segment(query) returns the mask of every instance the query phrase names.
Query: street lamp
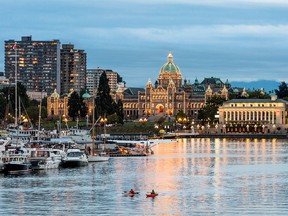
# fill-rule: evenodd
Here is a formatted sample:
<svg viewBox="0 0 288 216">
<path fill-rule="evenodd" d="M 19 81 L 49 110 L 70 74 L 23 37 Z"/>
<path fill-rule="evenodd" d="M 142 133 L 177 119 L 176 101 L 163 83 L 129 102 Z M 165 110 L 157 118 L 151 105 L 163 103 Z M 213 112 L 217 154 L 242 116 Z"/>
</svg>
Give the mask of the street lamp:
<svg viewBox="0 0 288 216">
<path fill-rule="evenodd" d="M 144 126 L 147 121 L 147 118 L 143 117 L 144 118 L 140 118 L 139 121 L 140 122 L 141 122 Z"/>
<path fill-rule="evenodd" d="M 272 127 L 273 127 L 273 130 L 275 134 L 276 125 L 274 123 Z"/>
<path fill-rule="evenodd" d="M 226 133 L 226 124 L 223 125 L 223 131 L 225 135 Z"/>
<path fill-rule="evenodd" d="M 64 121 L 68 131 L 69 130 L 68 123 L 67 125 L 68 121 L 68 120 L 65 116 L 64 114 L 63 116 L 63 121 Z"/>
<path fill-rule="evenodd" d="M 263 134 L 264 133 L 265 127 L 264 123 L 262 126 L 263 130 Z"/>
<path fill-rule="evenodd" d="M 256 133 L 257 130 L 257 125 L 255 123 L 254 127 Z"/>
<path fill-rule="evenodd" d="M 104 124 L 104 144 L 106 144 L 106 122 L 108 121 L 106 117 L 102 117 L 100 120 L 100 122 Z"/>
<path fill-rule="evenodd" d="M 247 127 L 247 131 L 249 134 L 249 125 L 247 123 L 246 129 Z"/>
</svg>

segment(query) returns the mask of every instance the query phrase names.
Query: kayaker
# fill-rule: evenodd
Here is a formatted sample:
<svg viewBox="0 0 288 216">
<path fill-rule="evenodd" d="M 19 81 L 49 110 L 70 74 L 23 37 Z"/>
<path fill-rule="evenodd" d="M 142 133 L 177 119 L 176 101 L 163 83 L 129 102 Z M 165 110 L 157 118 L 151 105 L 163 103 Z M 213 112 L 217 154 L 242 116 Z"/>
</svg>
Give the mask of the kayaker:
<svg viewBox="0 0 288 216">
<path fill-rule="evenodd" d="M 155 192 L 153 188 L 151 194 L 155 194 Z"/>
<path fill-rule="evenodd" d="M 131 194 L 135 194 L 134 190 L 132 189 L 128 192 Z"/>
</svg>

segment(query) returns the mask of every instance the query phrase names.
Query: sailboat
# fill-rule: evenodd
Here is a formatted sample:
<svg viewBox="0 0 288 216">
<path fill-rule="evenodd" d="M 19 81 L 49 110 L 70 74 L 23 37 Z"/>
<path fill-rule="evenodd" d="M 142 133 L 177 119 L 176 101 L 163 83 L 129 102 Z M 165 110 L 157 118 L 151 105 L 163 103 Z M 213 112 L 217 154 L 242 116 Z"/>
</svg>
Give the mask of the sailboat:
<svg viewBox="0 0 288 216">
<path fill-rule="evenodd" d="M 92 116 L 92 146 L 91 151 L 88 156 L 88 162 L 104 162 L 109 160 L 110 158 L 111 157 L 104 152 L 104 151 L 97 154 L 95 152 L 95 101 L 94 92 L 93 95 L 93 100 L 92 105 L 93 103 Z M 98 123 L 98 120 L 102 117 L 99 117 L 97 121 Z M 105 129 L 105 124 L 104 127 Z"/>
<path fill-rule="evenodd" d="M 16 136 L 16 149 L 15 154 L 13 154 L 9 155 L 9 161 L 4 164 L 4 172 L 10 174 L 15 174 L 28 173 L 32 171 L 32 165 L 30 161 L 28 159 L 28 154 L 23 151 L 19 145 L 18 140 L 19 133 L 19 129 L 17 111 L 17 102 L 18 98 L 17 87 L 17 46 L 16 42 L 13 47 L 15 51 L 15 116 Z"/>
</svg>

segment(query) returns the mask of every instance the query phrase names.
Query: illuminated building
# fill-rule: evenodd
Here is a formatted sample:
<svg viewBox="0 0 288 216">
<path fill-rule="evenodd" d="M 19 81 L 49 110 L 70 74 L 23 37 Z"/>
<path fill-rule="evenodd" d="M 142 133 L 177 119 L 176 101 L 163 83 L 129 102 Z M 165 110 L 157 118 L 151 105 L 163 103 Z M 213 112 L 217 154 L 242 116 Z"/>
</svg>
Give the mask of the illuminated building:
<svg viewBox="0 0 288 216">
<path fill-rule="evenodd" d="M 229 89 L 230 85 L 224 84 L 219 78 L 211 78 L 203 83 L 199 83 L 197 78 L 193 84 L 185 79 L 183 84 L 182 75 L 178 66 L 174 63 L 171 51 L 168 55 L 167 61 L 161 68 L 158 76 L 158 80 L 153 85 L 151 80 L 148 81 L 145 88 L 136 88 L 122 87 L 117 89 L 116 94 L 116 100 L 121 99 L 123 103 L 123 108 L 126 119 L 135 119 L 142 116 L 174 116 L 181 110 L 192 119 L 197 119 L 199 109 L 203 107 L 207 98 L 213 95 L 220 95 L 227 99 L 228 97 L 228 93 L 227 86 Z M 220 80 L 220 84 L 217 82 Z M 213 85 L 214 81 L 216 85 Z"/>
<path fill-rule="evenodd" d="M 56 87 L 59 93 L 60 89 L 60 40 L 42 41 L 33 41 L 31 36 L 23 36 L 21 41 L 9 40 L 5 41 L 5 76 L 13 83 L 15 79 L 15 51 L 13 48 L 14 44 L 17 43 L 16 47 L 17 51 L 17 67 L 18 81 L 22 83 L 26 87 L 27 91 L 33 91 L 38 92 L 45 91 L 50 95 Z"/>
<path fill-rule="evenodd" d="M 86 54 L 84 50 L 74 49 L 74 45 L 72 44 L 64 44 L 62 45 L 61 54 L 61 76 L 60 74 L 61 79 L 60 84 L 61 82 L 61 89 L 60 93 L 63 94 L 68 92 L 72 88 L 77 92 L 79 93 L 82 89 L 85 89 L 86 85 Z"/>
<path fill-rule="evenodd" d="M 271 99 L 234 99 L 224 102 L 222 106 L 219 109 L 219 127 L 222 132 L 244 133 L 265 133 L 278 132 L 282 131 L 285 127 L 285 123 L 286 113 L 285 109 L 287 101 L 281 99 L 277 99 L 277 96 L 272 96 Z"/>
</svg>

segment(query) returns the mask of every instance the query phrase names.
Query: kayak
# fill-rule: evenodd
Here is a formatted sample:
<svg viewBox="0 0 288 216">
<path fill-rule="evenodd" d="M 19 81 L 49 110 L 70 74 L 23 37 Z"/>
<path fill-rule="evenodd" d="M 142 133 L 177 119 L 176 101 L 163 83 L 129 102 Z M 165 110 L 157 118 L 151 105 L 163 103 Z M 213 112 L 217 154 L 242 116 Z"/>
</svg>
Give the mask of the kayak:
<svg viewBox="0 0 288 216">
<path fill-rule="evenodd" d="M 141 192 L 136 192 L 132 193 L 128 191 L 129 192 L 125 191 L 123 193 L 124 195 L 133 196 L 140 193 Z"/>
<path fill-rule="evenodd" d="M 146 194 L 146 197 L 154 197 L 158 196 L 158 193 L 153 194 L 149 193 L 150 194 Z"/>
</svg>

